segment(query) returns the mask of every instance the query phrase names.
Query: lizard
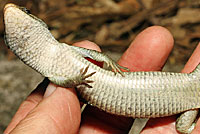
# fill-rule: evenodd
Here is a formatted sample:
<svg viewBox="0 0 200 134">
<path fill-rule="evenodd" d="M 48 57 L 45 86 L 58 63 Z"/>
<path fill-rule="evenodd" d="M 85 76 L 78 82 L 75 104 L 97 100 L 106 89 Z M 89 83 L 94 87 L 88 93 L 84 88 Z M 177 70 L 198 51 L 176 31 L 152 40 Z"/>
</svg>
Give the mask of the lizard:
<svg viewBox="0 0 200 134">
<path fill-rule="evenodd" d="M 47 77 L 51 82 L 64 87 L 75 87 L 81 98 L 89 104 L 111 114 L 139 119 L 144 119 L 169 116 L 181 113 L 181 115 L 176 122 L 176 129 L 181 133 L 191 133 L 194 128 L 195 124 L 194 122 L 198 113 L 198 109 L 200 108 L 200 85 L 199 81 L 200 65 L 198 65 L 194 71 L 190 73 L 160 72 L 122 72 L 121 69 L 127 69 L 119 65 L 106 55 L 97 51 L 73 46 L 63 43 L 58 42 L 49 31 L 47 25 L 40 19 L 33 15 L 25 8 L 9 3 L 4 7 L 5 43 L 14 53 L 22 61 L 45 77 Z M 113 71 L 101 68 L 85 59 L 86 56 L 97 61 L 103 61 L 114 70 Z"/>
</svg>

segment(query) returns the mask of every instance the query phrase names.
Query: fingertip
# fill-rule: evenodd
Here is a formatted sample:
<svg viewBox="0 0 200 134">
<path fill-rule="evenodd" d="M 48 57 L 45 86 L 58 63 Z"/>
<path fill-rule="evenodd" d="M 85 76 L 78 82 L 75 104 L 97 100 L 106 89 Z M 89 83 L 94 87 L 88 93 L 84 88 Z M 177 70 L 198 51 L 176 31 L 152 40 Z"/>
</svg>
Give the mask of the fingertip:
<svg viewBox="0 0 200 134">
<path fill-rule="evenodd" d="M 136 41 L 140 40 L 140 38 L 144 39 L 142 38 L 146 37 L 150 40 L 148 41 L 144 40 L 143 42 L 145 43 L 150 41 L 152 44 L 157 46 L 158 45 L 161 43 L 164 43 L 165 47 L 169 47 L 172 48 L 174 44 L 174 40 L 172 35 L 169 30 L 164 27 L 160 26 L 152 26 L 147 28 L 140 34 L 142 35 L 138 36 L 138 40 Z M 152 38 L 149 38 L 150 37 Z"/>
<path fill-rule="evenodd" d="M 99 46 L 93 42 L 86 40 L 78 42 L 77 42 L 73 44 L 74 46 L 81 47 L 94 50 L 101 52 L 101 50 Z"/>
<path fill-rule="evenodd" d="M 160 26 L 153 26 L 146 29 L 138 35 L 124 54 L 118 63 L 132 70 L 137 71 L 145 71 L 156 70 L 160 70 L 166 61 L 168 56 L 170 53 L 173 47 L 174 41 L 173 37 L 169 31 L 165 28 Z"/>
</svg>

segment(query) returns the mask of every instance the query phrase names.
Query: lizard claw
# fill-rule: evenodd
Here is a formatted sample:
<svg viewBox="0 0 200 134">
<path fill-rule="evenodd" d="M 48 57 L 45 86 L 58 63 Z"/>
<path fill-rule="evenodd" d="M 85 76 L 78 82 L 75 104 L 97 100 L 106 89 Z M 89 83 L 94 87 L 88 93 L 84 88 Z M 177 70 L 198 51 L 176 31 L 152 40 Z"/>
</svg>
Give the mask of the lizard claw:
<svg viewBox="0 0 200 134">
<path fill-rule="evenodd" d="M 120 73 L 124 78 L 124 75 L 122 71 L 120 70 L 123 69 L 129 71 L 130 71 L 128 68 L 121 66 L 113 61 L 110 61 L 106 64 L 109 66 L 113 69 L 116 74 L 117 72 Z"/>
</svg>

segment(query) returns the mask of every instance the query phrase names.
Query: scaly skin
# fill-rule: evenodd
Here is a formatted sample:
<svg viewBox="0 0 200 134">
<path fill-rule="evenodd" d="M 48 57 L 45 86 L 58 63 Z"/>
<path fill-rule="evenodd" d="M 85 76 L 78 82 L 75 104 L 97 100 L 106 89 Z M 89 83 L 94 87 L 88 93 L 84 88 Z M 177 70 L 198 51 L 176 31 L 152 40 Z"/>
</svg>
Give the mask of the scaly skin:
<svg viewBox="0 0 200 134">
<path fill-rule="evenodd" d="M 57 85 L 68 87 L 76 87 L 80 96 L 90 104 L 109 113 L 128 117 L 139 118 L 151 118 L 168 116 L 180 113 L 186 111 L 200 108 L 200 84 L 199 80 L 200 66 L 197 67 L 195 71 L 189 74 L 165 72 L 120 72 L 119 68 L 122 68 L 105 55 L 95 51 L 82 48 L 75 47 L 56 41 L 47 28 L 46 24 L 34 16 L 26 12 L 26 10 L 13 4 L 7 4 L 4 9 L 5 35 L 5 41 L 8 46 L 23 62 L 37 71 Z M 93 64 L 85 59 L 86 56 L 99 61 L 104 61 L 118 73 L 103 69 Z M 181 126 L 183 123 L 181 122 L 177 128 L 182 128 L 185 130 L 179 130 L 183 133 L 190 133 Z"/>
</svg>

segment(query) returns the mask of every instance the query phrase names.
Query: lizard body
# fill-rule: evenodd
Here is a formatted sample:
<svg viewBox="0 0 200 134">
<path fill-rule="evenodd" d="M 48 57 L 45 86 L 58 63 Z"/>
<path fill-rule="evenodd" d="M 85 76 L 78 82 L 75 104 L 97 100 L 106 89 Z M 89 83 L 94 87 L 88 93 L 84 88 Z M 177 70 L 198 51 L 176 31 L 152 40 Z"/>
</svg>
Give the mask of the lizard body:
<svg viewBox="0 0 200 134">
<path fill-rule="evenodd" d="M 7 4 L 4 9 L 5 35 L 5 41 L 8 47 L 26 64 L 37 71 L 54 83 L 64 87 L 76 87 L 79 95 L 91 105 L 112 114 L 136 118 L 151 118 L 168 116 L 184 112 L 189 110 L 194 111 L 200 107 L 200 65 L 192 72 L 188 74 L 183 73 L 161 72 L 121 72 L 119 68 L 123 68 L 115 63 L 105 55 L 95 51 L 68 45 L 64 43 L 60 43 L 52 36 L 44 22 L 29 13 L 24 9 L 13 4 Z M 115 72 L 103 69 L 86 60 L 84 57 L 89 57 L 98 61 L 105 61 L 108 65 L 112 67 Z M 188 134 L 191 131 L 181 130 L 181 126 L 177 126 L 178 130 Z"/>
</svg>

